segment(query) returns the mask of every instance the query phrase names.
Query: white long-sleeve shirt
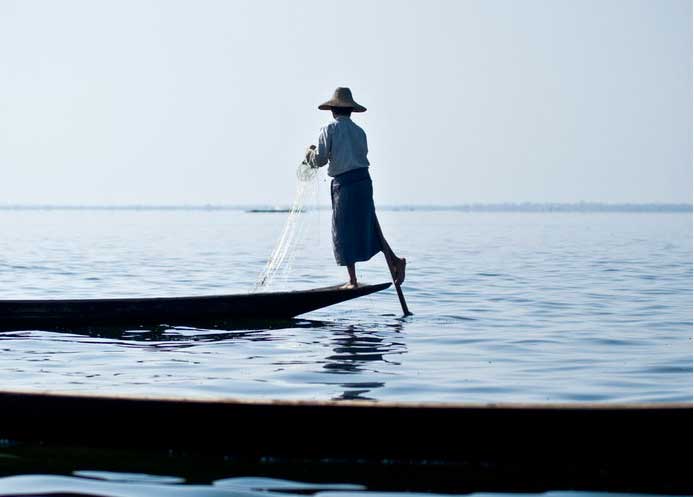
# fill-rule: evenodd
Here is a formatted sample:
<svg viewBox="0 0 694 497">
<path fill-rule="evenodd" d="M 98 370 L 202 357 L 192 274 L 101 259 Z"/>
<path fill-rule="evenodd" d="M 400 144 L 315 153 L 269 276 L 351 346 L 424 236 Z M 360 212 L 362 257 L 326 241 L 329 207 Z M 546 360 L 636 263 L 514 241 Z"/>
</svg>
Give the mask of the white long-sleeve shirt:
<svg viewBox="0 0 694 497">
<path fill-rule="evenodd" d="M 312 167 L 321 167 L 328 164 L 328 175 L 334 177 L 351 170 L 370 166 L 367 157 L 368 151 L 366 133 L 347 116 L 337 116 L 333 122 L 321 128 L 317 148 L 308 152 L 307 160 Z"/>
</svg>

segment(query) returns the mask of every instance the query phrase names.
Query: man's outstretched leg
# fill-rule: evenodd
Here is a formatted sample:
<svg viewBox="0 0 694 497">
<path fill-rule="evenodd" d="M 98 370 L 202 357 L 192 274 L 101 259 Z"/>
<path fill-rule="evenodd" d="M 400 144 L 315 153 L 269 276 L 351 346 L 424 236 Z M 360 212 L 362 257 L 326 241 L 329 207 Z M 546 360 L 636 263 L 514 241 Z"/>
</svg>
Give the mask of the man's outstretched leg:
<svg viewBox="0 0 694 497">
<path fill-rule="evenodd" d="M 387 242 L 382 232 L 378 219 L 376 217 L 376 228 L 381 244 L 384 255 L 396 285 L 400 285 L 405 281 L 406 262 L 406 258 L 399 258 L 396 256 Z"/>
</svg>

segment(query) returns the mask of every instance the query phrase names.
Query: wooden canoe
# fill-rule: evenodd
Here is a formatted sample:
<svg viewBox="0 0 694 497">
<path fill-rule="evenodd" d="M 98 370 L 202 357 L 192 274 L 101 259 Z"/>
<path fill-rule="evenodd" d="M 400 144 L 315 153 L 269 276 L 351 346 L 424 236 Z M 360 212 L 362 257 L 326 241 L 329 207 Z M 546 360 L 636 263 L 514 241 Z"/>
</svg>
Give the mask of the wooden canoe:
<svg viewBox="0 0 694 497">
<path fill-rule="evenodd" d="M 549 490 L 582 490 L 692 495 L 692 404 L 452 404 L 349 401 L 298 401 L 219 399 L 198 400 L 174 398 L 99 396 L 73 393 L 51 394 L 0 391 L 0 439 L 43 447 L 81 448 L 87 459 L 74 469 L 95 469 L 92 448 L 107 448 L 137 452 L 139 456 L 120 462 L 122 471 L 149 472 L 140 451 L 161 452 L 172 465 L 171 452 L 195 454 L 195 467 L 210 469 L 216 459 L 220 477 L 236 474 L 267 474 L 276 477 L 312 481 L 327 471 L 333 482 L 348 479 L 374 488 L 459 493 L 486 491 L 542 492 Z M 19 458 L 0 458 L 0 467 Z M 246 467 L 221 466 L 229 460 Z M 62 458 L 60 450 L 51 459 Z"/>
<path fill-rule="evenodd" d="M 345 289 L 337 286 L 301 291 L 254 293 L 230 295 L 156 298 L 85 299 L 59 300 L 0 300 L 0 330 L 6 331 L 50 327 L 129 324 L 148 325 L 166 324 L 171 325 L 191 325 L 254 319 L 262 320 L 291 318 L 315 310 L 380 291 L 389 287 L 392 283 L 373 284 L 351 289 Z"/>
</svg>

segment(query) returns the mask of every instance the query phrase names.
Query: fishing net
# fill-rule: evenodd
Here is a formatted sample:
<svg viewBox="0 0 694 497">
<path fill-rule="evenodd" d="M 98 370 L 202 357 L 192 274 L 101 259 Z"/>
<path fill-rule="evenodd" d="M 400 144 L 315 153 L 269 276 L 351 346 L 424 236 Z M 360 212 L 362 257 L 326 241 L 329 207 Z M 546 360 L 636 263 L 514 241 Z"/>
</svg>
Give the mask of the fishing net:
<svg viewBox="0 0 694 497">
<path fill-rule="evenodd" d="M 297 168 L 296 175 L 298 180 L 294 200 L 288 215 L 283 231 L 271 256 L 256 283 L 254 291 L 267 290 L 277 282 L 278 278 L 285 281 L 291 271 L 300 241 L 304 240 L 308 226 L 307 217 L 308 210 L 306 204 L 308 199 L 314 197 L 317 208 L 313 211 L 318 214 L 318 189 L 319 169 L 311 166 L 304 161 Z"/>
</svg>

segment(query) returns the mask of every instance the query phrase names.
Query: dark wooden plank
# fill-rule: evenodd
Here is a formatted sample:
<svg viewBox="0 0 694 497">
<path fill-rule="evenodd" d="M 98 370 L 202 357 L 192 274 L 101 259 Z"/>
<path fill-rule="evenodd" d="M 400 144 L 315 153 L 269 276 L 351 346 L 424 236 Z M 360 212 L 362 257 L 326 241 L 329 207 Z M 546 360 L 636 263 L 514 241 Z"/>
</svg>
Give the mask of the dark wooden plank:
<svg viewBox="0 0 694 497">
<path fill-rule="evenodd" d="M 153 449 L 185 449 L 207 454 L 227 455 L 250 461 L 271 456 L 280 460 L 347 461 L 374 464 L 457 467 L 448 477 L 452 486 L 459 477 L 461 488 L 472 480 L 485 483 L 479 488 L 548 489 L 576 489 L 632 492 L 692 494 L 692 404 L 640 404 L 494 405 L 400 404 L 364 402 L 315 402 L 215 400 L 145 399 L 75 395 L 50 395 L 0 392 L 0 438 L 83 446 Z"/>
</svg>

